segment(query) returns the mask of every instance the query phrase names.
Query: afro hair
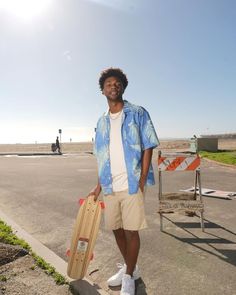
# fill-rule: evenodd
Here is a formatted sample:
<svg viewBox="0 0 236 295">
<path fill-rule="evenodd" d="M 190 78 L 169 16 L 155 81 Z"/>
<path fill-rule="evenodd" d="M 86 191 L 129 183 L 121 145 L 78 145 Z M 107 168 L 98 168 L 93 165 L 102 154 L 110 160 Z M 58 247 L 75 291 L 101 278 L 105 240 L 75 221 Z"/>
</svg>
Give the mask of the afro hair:
<svg viewBox="0 0 236 295">
<path fill-rule="evenodd" d="M 117 68 L 108 68 L 101 72 L 100 78 L 99 79 L 99 83 L 101 91 L 102 91 L 104 87 L 104 83 L 107 78 L 112 76 L 120 79 L 123 85 L 124 89 L 125 90 L 128 84 L 128 80 L 126 76 L 121 69 Z"/>
</svg>

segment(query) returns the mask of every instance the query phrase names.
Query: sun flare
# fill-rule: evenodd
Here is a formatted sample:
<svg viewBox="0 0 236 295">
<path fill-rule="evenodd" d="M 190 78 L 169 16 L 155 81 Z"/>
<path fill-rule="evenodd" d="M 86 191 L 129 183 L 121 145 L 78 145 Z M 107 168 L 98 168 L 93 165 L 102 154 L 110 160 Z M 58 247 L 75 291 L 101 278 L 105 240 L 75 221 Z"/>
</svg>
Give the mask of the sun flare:
<svg viewBox="0 0 236 295">
<path fill-rule="evenodd" d="M 24 20 L 31 20 L 38 15 L 42 14 L 48 8 L 52 1 L 53 0 L 0 0 L 0 10 L 10 13 Z"/>
</svg>

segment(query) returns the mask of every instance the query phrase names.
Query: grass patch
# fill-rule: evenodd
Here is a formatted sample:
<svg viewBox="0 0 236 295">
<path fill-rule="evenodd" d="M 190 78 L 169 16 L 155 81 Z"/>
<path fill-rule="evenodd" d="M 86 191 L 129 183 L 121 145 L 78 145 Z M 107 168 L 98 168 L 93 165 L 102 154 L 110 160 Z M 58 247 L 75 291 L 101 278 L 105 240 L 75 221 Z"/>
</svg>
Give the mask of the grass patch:
<svg viewBox="0 0 236 295">
<path fill-rule="evenodd" d="M 201 151 L 200 154 L 204 159 L 204 157 L 218 162 L 219 162 L 232 165 L 236 165 L 236 151 L 225 151 L 211 152 Z"/>
<path fill-rule="evenodd" d="M 13 232 L 10 226 L 9 226 L 2 221 L 0 219 L 0 242 L 2 242 L 8 244 L 14 245 L 18 245 L 25 249 L 29 251 L 31 250 L 29 245 L 22 239 L 19 239 Z"/>
<path fill-rule="evenodd" d="M 55 268 L 53 267 L 43 259 L 37 255 L 33 252 L 32 251 L 32 255 L 35 260 L 37 265 L 44 270 L 45 270 L 45 273 L 52 276 L 57 284 L 60 285 L 67 284 L 67 282 L 65 278 L 62 275 L 55 271 Z"/>
<path fill-rule="evenodd" d="M 0 282 L 6 282 L 7 281 L 7 277 L 3 275 L 0 275 Z"/>
<path fill-rule="evenodd" d="M 34 253 L 28 243 L 26 243 L 23 239 L 19 239 L 13 232 L 10 226 L 9 226 L 2 221 L 0 219 L 0 242 L 1 242 L 12 245 L 18 245 L 25 249 L 29 251 L 33 258 L 34 258 L 36 265 L 45 270 L 45 273 L 52 276 L 57 284 L 59 285 L 66 284 L 68 283 L 64 277 L 56 271 L 54 267 L 53 267 L 43 259 Z"/>
</svg>

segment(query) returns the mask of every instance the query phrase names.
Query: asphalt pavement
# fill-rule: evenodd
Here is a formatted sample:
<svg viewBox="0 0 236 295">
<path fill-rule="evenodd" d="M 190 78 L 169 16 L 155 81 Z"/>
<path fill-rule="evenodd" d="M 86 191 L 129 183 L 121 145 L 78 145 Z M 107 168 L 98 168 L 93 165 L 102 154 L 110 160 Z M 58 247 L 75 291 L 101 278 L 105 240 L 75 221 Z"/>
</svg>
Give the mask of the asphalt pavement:
<svg viewBox="0 0 236 295">
<path fill-rule="evenodd" d="M 162 295 L 177 294 L 175 295 L 222 294 L 231 295 L 236 294 L 236 213 L 236 200 L 227 200 L 204 197 L 206 231 L 202 233 L 198 217 L 188 217 L 182 214 L 167 214 L 164 223 L 165 232 L 161 233 L 159 220 L 157 192 L 158 188 L 157 184 L 147 190 L 145 202 L 149 228 L 141 232 L 141 249 L 138 263 L 142 273 L 142 279 L 137 282 L 137 294 Z M 0 156 L 0 209 L 31 235 L 66 261 L 65 251 L 70 241 L 71 231 L 78 209 L 77 200 L 85 196 L 97 183 L 97 172 L 96 161 L 93 155 L 85 153 L 71 155 L 53 156 Z M 89 268 L 88 277 L 101 286 L 111 294 L 119 294 L 119 291 L 107 289 L 106 279 L 116 271 L 116 263 L 122 262 L 121 257 L 116 247 L 112 233 L 104 230 L 102 223 L 95 249 L 95 257 Z M 231 191 L 236 191 L 236 169 L 216 164 L 212 162 L 202 161 L 201 171 L 202 187 Z M 163 174 L 163 192 L 172 192 L 188 188 L 193 185 L 194 176 L 192 172 L 177 172 Z M 157 170 L 156 159 L 153 159 L 154 170 Z"/>
</svg>

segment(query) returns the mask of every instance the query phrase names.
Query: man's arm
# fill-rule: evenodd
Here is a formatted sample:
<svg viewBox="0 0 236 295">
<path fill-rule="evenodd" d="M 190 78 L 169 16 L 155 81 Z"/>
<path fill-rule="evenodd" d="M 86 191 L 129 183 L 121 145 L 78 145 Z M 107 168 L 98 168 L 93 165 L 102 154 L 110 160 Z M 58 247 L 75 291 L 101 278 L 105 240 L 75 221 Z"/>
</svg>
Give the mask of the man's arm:
<svg viewBox="0 0 236 295">
<path fill-rule="evenodd" d="M 95 188 L 89 193 L 87 197 L 92 195 L 94 196 L 94 200 L 96 203 L 96 199 L 97 200 L 102 189 L 101 190 L 101 186 L 99 180 L 98 181 L 98 182 Z"/>
<path fill-rule="evenodd" d="M 152 158 L 153 150 L 153 148 L 149 148 L 149 149 L 144 150 L 142 155 L 141 172 L 140 180 L 139 182 L 139 186 L 142 192 L 144 191 L 144 187 L 146 182 L 146 180 L 148 173 Z"/>
</svg>

